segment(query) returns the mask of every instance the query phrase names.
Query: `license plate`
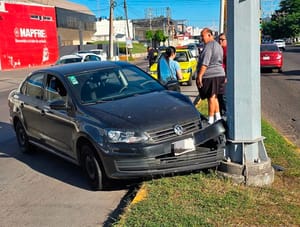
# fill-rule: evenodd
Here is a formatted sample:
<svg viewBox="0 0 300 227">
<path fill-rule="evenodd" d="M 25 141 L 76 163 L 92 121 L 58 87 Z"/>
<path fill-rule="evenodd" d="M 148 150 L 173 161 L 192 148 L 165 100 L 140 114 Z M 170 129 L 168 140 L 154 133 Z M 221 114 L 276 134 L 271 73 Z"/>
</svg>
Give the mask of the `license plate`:
<svg viewBox="0 0 300 227">
<path fill-rule="evenodd" d="M 270 57 L 268 56 L 263 56 L 263 60 L 270 60 Z"/>
<path fill-rule="evenodd" d="M 176 156 L 184 154 L 188 152 L 194 151 L 195 149 L 194 139 L 193 138 L 190 138 L 182 140 L 172 143 L 172 147 L 174 151 L 174 155 Z"/>
</svg>

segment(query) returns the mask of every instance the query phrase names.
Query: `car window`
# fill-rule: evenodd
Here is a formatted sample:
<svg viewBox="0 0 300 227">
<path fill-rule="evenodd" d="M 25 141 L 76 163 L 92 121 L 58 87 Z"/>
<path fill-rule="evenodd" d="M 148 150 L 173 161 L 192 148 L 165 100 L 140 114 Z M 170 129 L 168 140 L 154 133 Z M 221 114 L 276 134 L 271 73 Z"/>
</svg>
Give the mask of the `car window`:
<svg viewBox="0 0 300 227">
<path fill-rule="evenodd" d="M 61 81 L 56 77 L 52 75 L 47 75 L 47 78 L 45 90 L 45 101 L 52 102 L 50 101 L 57 100 L 66 100 L 66 98 L 67 94 L 66 89 Z"/>
<path fill-rule="evenodd" d="M 131 67 L 121 68 L 103 69 L 94 71 L 86 72 L 76 75 L 71 75 L 67 76 L 68 81 L 71 86 L 72 92 L 83 104 L 96 103 L 96 102 L 109 101 L 121 98 L 153 91 L 158 90 L 163 90 L 164 88 L 155 80 L 149 75 L 143 71 L 134 66 Z"/>
<path fill-rule="evenodd" d="M 279 51 L 279 49 L 277 45 L 261 45 L 260 50 L 263 51 Z"/>
<path fill-rule="evenodd" d="M 87 55 L 84 60 L 85 61 L 100 61 L 100 58 L 98 56 L 92 55 Z"/>
<path fill-rule="evenodd" d="M 189 59 L 194 57 L 191 52 L 192 51 L 187 51 L 186 53 Z"/>
<path fill-rule="evenodd" d="M 176 52 L 176 56 L 174 60 L 178 61 L 179 62 L 187 62 L 188 61 L 187 57 L 186 52 Z"/>
<path fill-rule="evenodd" d="M 65 64 L 72 63 L 81 62 L 82 58 L 71 58 L 67 59 L 64 59 L 60 61 L 60 64 Z"/>
<path fill-rule="evenodd" d="M 100 61 L 100 58 L 97 56 L 91 55 L 90 57 L 90 61 Z"/>
<path fill-rule="evenodd" d="M 43 91 L 43 86 L 44 74 L 42 73 L 37 73 L 27 78 L 21 88 L 21 93 L 28 96 L 34 97 L 38 99 L 42 99 Z"/>
</svg>

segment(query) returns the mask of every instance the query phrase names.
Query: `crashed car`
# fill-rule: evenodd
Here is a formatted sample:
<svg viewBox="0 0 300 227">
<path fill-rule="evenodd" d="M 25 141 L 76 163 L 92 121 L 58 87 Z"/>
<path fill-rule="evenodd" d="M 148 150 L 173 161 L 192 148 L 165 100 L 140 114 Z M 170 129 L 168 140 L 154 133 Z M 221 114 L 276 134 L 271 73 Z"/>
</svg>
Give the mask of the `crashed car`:
<svg viewBox="0 0 300 227">
<path fill-rule="evenodd" d="M 17 141 L 22 152 L 29 152 L 36 147 L 44 149 L 78 165 L 82 166 L 93 190 L 101 190 L 112 179 L 129 179 L 177 173 L 215 167 L 220 163 L 223 158 L 225 143 L 224 133 L 225 129 L 222 120 L 210 125 L 194 106 L 188 97 L 178 92 L 168 90 L 173 84 L 162 85 L 141 69 L 136 66 L 126 62 L 108 62 L 95 62 L 77 63 L 55 66 L 35 71 L 25 78 L 18 88 L 10 93 L 8 99 L 10 118 L 16 133 Z"/>
</svg>

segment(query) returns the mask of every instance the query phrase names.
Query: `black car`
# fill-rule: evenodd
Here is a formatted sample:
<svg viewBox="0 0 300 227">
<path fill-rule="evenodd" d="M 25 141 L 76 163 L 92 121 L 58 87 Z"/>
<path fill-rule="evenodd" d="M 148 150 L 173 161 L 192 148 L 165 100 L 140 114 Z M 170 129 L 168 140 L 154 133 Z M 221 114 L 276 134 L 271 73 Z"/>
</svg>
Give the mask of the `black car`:
<svg viewBox="0 0 300 227">
<path fill-rule="evenodd" d="M 10 114 L 10 119 L 14 127 L 21 152 L 30 152 L 33 147 L 38 147 L 46 150 L 83 167 L 94 190 L 101 190 L 109 178 L 116 179 L 125 179 L 145 177 L 203 169 L 217 166 L 223 158 L 224 146 L 224 126 L 222 120 L 210 126 L 193 105 L 188 97 L 180 93 L 168 90 L 172 85 L 168 84 L 164 86 L 138 67 L 126 62 L 85 62 L 55 66 L 33 72 L 22 82 L 19 88 L 11 92 L 8 98 Z"/>
</svg>

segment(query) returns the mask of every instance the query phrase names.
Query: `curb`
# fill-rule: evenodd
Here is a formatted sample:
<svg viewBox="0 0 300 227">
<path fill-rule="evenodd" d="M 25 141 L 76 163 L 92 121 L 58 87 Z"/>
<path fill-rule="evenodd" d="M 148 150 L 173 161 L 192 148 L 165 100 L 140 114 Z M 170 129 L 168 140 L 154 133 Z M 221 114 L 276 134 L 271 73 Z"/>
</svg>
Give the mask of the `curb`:
<svg viewBox="0 0 300 227">
<path fill-rule="evenodd" d="M 137 192 L 135 196 L 129 205 L 130 206 L 139 202 L 143 200 L 147 197 L 147 193 L 148 194 L 144 184 L 142 186 Z"/>
</svg>

